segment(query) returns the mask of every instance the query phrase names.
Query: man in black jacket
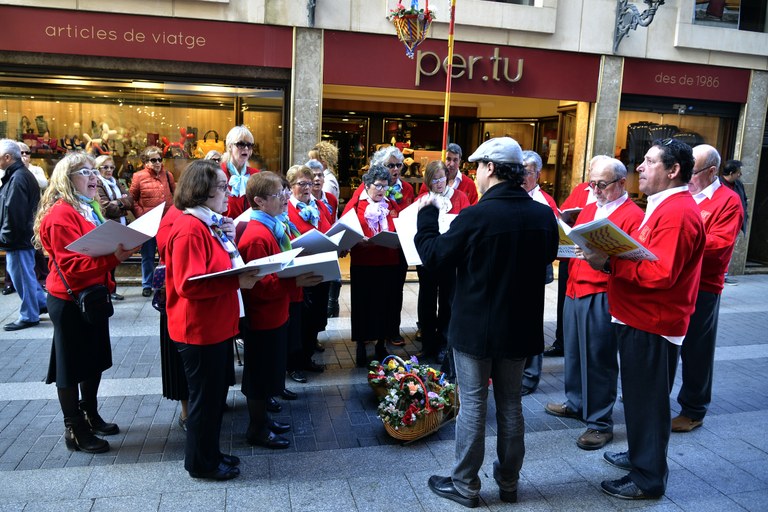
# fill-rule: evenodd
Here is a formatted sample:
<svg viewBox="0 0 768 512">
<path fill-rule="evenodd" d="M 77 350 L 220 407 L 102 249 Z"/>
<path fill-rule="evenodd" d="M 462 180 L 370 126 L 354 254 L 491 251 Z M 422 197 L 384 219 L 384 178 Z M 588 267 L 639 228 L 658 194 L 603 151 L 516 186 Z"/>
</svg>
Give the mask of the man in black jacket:
<svg viewBox="0 0 768 512">
<path fill-rule="evenodd" d="M 500 487 L 500 498 L 507 502 L 516 502 L 518 480 L 524 454 L 524 426 L 521 402 L 521 377 L 526 357 L 541 353 L 544 345 L 543 324 L 546 267 L 556 258 L 558 246 L 558 228 L 551 209 L 534 201 L 521 186 L 525 173 L 520 146 L 514 139 L 504 137 L 487 140 L 469 158 L 469 162 L 478 162 L 477 183 L 483 198 L 476 204 L 462 211 L 445 234 L 440 235 L 438 229 L 438 208 L 422 198 L 415 243 L 424 265 L 442 273 L 452 269 L 457 272 L 456 293 L 447 336 L 455 361 L 461 408 L 457 419 L 455 461 L 451 477 L 431 476 L 428 485 L 436 494 L 469 507 L 477 507 L 480 482 L 478 474 L 484 458 L 484 443 L 489 379 L 492 379 L 497 412 L 498 433 L 497 446 L 498 459 L 494 465 L 494 477 Z"/>
<path fill-rule="evenodd" d="M 35 251 L 32 241 L 34 219 L 40 198 L 40 189 L 34 176 L 23 164 L 19 145 L 11 139 L 0 139 L 0 170 L 4 170 L 0 190 L 0 248 L 6 252 L 6 271 L 10 274 L 12 282 L 22 301 L 19 318 L 16 322 L 6 324 L 3 330 L 14 331 L 38 325 L 40 312 L 47 312 L 45 293 L 35 277 Z"/>
</svg>

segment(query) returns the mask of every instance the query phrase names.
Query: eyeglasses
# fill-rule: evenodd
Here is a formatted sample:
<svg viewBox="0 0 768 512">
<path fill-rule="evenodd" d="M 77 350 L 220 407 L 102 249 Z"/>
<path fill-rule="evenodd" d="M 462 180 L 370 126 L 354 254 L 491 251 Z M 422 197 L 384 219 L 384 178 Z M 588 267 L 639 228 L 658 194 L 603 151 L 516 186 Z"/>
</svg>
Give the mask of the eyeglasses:
<svg viewBox="0 0 768 512">
<path fill-rule="evenodd" d="M 445 182 L 447 179 L 445 176 L 440 178 L 434 179 L 431 180 L 431 184 L 435 185 L 441 183 Z"/>
<path fill-rule="evenodd" d="M 115 170 L 115 166 L 104 165 L 98 168 L 101 170 Z"/>
<path fill-rule="evenodd" d="M 376 190 L 380 191 L 385 189 L 388 188 L 388 185 L 377 183 L 373 183 L 371 186 L 375 188 Z"/>
<path fill-rule="evenodd" d="M 593 189 L 597 188 L 601 190 L 605 190 L 608 186 L 620 180 L 622 178 L 617 178 L 609 182 L 601 181 L 594 182 L 596 181 L 591 181 L 588 183 L 589 187 Z"/>
<path fill-rule="evenodd" d="M 287 198 L 291 196 L 291 192 L 286 190 L 273 194 L 268 194 L 264 197 L 268 198 L 272 197 L 273 198 Z"/>
<path fill-rule="evenodd" d="M 156 163 L 160 163 L 163 161 L 162 158 L 150 158 L 148 161 L 154 164 Z"/>
<path fill-rule="evenodd" d="M 228 186 L 227 183 L 223 183 L 225 184 L 219 184 L 215 185 L 215 188 L 220 191 L 225 192 L 228 190 Z"/>
<path fill-rule="evenodd" d="M 221 162 L 221 158 L 211 158 L 210 160 L 214 162 L 219 163 Z"/>
<path fill-rule="evenodd" d="M 692 175 L 696 175 L 709 169 L 715 166 L 710 166 L 712 165 L 704 167 L 701 169 L 697 170 L 693 170 Z"/>
<path fill-rule="evenodd" d="M 100 174 L 98 170 L 90 168 L 83 168 L 77 171 L 73 171 L 70 175 L 78 175 L 89 178 L 90 177 L 94 176 L 98 177 Z"/>
<path fill-rule="evenodd" d="M 401 163 L 390 163 L 386 164 L 386 167 L 390 169 L 394 169 L 396 168 L 398 169 L 403 167 L 403 164 Z"/>
<path fill-rule="evenodd" d="M 24 155 L 31 155 L 31 152 L 29 151 L 21 151 L 21 154 Z"/>
<path fill-rule="evenodd" d="M 298 182 L 294 183 L 294 186 L 297 186 L 301 188 L 307 188 L 312 186 L 312 182 Z"/>
<path fill-rule="evenodd" d="M 241 141 L 239 141 L 233 144 L 240 149 L 252 149 L 254 145 L 253 143 L 249 142 Z"/>
</svg>

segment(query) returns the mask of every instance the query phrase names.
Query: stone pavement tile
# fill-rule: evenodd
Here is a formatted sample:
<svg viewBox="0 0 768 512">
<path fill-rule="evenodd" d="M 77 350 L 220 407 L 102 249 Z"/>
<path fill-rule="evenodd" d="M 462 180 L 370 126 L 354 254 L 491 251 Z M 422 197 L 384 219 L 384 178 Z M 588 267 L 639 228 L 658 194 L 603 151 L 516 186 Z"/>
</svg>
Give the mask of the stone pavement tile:
<svg viewBox="0 0 768 512">
<path fill-rule="evenodd" d="M 162 493 L 170 489 L 177 492 L 199 490 L 204 489 L 212 483 L 190 478 L 188 474 L 184 469 L 182 462 L 160 462 L 162 463 L 132 464 L 117 464 L 103 467 L 93 471 L 82 491 L 81 496 L 96 498 L 114 496 L 128 496 L 136 494 L 137 490 L 141 490 L 141 494 L 149 494 Z"/>
<path fill-rule="evenodd" d="M 728 496 L 719 495 L 714 497 L 702 498 L 695 498 L 681 502 L 675 502 L 682 510 L 700 512 L 707 512 L 740 511 L 744 509 Z M 760 510 L 765 510 L 765 503 Z"/>
<path fill-rule="evenodd" d="M 768 502 L 768 490 L 762 489 L 764 490 L 733 494 L 729 496 L 732 500 L 745 509 L 751 512 L 765 512 Z"/>
<path fill-rule="evenodd" d="M 177 492 L 166 492 L 162 494 L 158 511 L 165 512 L 176 512 L 180 511 L 193 512 L 197 511 L 204 512 L 225 510 L 227 490 L 223 485 L 193 491 Z"/>
<path fill-rule="evenodd" d="M 766 483 L 768 483 L 768 464 L 764 459 L 762 460 L 751 461 L 745 462 L 740 462 L 736 463 L 736 466 L 751 474 L 753 476 L 757 478 Z"/>
<path fill-rule="evenodd" d="M 26 504 L 27 503 L 21 502 L 16 502 L 14 503 L 0 503 L 0 512 L 22 512 Z"/>
<path fill-rule="evenodd" d="M 30 471 L 7 471 L 0 473 L 0 503 L 19 502 L 26 502 L 61 499 L 63 500 L 80 497 L 83 489 L 91 474 L 91 468 L 67 468 L 61 469 Z"/>
<path fill-rule="evenodd" d="M 157 510 L 160 504 L 161 494 L 140 493 L 129 496 L 112 496 L 93 500 L 93 506 L 89 512 L 126 512 L 149 511 Z"/>
<path fill-rule="evenodd" d="M 81 512 L 90 511 L 92 506 L 92 501 L 89 499 L 63 499 L 65 500 L 45 501 L 38 501 L 30 502 L 24 507 L 25 512 Z"/>
<path fill-rule="evenodd" d="M 290 509 L 305 511 L 326 511 L 355 510 L 356 506 L 349 482 L 345 479 L 332 479 L 330 480 L 313 480 L 293 481 L 289 483 L 288 490 L 290 497 Z"/>
<path fill-rule="evenodd" d="M 403 475 L 378 476 L 373 472 L 369 472 L 364 476 L 348 479 L 357 512 L 380 512 L 388 511 L 399 512 L 403 510 L 423 510 L 419 505 L 416 495 L 410 487 L 410 483 L 406 477 L 407 468 Z"/>
<path fill-rule="evenodd" d="M 537 487 L 546 487 L 556 485 L 583 481 L 584 477 L 561 458 L 557 458 L 530 460 L 524 460 L 523 466 L 521 472 L 527 480 L 534 482 Z M 493 456 L 490 460 L 494 460 Z M 490 453 L 495 455 L 495 452 Z"/>
<path fill-rule="evenodd" d="M 227 488 L 226 499 L 226 508 L 227 512 L 263 512 L 286 511 L 291 510 L 290 496 L 287 483 L 279 484 L 272 484 L 258 481 L 250 484 L 246 487 L 231 487 Z M 235 480 L 239 482 L 244 478 L 242 476 Z"/>
</svg>

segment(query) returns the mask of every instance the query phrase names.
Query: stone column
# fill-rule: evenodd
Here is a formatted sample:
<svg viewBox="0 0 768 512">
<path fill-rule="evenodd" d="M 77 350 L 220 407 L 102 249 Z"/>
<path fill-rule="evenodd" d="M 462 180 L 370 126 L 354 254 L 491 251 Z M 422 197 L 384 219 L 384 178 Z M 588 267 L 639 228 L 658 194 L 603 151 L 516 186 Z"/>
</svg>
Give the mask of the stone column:
<svg viewBox="0 0 768 512">
<path fill-rule="evenodd" d="M 744 273 L 751 229 L 753 224 L 757 222 L 767 222 L 766 219 L 755 219 L 752 213 L 754 209 L 757 178 L 757 174 L 760 167 L 761 153 L 766 120 L 766 112 L 768 108 L 768 72 L 753 70 L 750 82 L 748 98 L 738 122 L 737 137 L 735 152 L 735 158 L 743 162 L 743 174 L 741 178 L 749 201 L 748 207 L 749 221 L 747 229 L 747 236 L 739 236 L 728 272 L 737 275 Z M 766 242 L 755 240 L 760 243 Z"/>
<path fill-rule="evenodd" d="M 291 98 L 291 136 L 289 152 L 290 158 L 285 170 L 292 165 L 305 162 L 308 158 L 307 153 L 320 140 L 322 115 L 323 67 L 323 30 L 296 27 L 294 31 L 294 47 Z"/>
<path fill-rule="evenodd" d="M 601 63 L 598 96 L 594 111 L 594 123 L 591 153 L 586 160 L 587 164 L 592 156 L 602 154 L 613 155 L 615 151 L 616 130 L 620 106 L 623 65 L 623 57 L 606 55 L 602 57 Z"/>
</svg>

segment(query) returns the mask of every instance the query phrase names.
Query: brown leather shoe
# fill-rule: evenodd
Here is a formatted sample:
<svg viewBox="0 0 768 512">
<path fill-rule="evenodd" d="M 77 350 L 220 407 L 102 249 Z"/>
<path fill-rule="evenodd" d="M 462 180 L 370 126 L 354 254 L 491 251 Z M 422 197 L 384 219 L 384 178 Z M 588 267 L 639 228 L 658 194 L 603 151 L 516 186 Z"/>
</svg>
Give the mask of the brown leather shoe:
<svg viewBox="0 0 768 512">
<path fill-rule="evenodd" d="M 552 403 L 548 403 L 545 407 L 545 412 L 554 416 L 572 418 L 581 420 L 581 413 L 568 409 L 565 403 L 559 404 Z"/>
<path fill-rule="evenodd" d="M 695 420 L 682 415 L 679 415 L 672 419 L 671 424 L 671 432 L 690 432 L 695 429 L 703 425 L 703 420 Z"/>
<path fill-rule="evenodd" d="M 577 440 L 576 444 L 580 448 L 586 450 L 594 450 L 602 448 L 613 439 L 613 432 L 602 432 L 592 429 L 587 429 Z"/>
</svg>

